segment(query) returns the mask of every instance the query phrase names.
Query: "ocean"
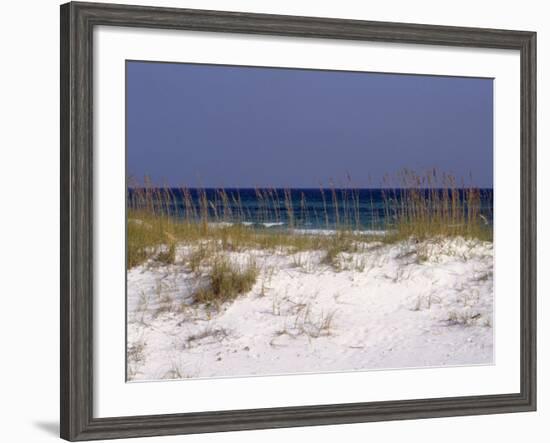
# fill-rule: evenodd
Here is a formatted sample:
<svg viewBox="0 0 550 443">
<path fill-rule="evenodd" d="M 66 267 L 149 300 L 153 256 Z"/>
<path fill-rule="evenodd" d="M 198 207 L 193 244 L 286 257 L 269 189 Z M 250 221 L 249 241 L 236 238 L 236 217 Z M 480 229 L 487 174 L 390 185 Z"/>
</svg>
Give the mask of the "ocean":
<svg viewBox="0 0 550 443">
<path fill-rule="evenodd" d="M 415 214 L 421 206 L 429 212 L 444 211 L 466 218 L 470 214 L 481 219 L 484 223 L 493 225 L 493 190 L 488 188 L 462 189 L 279 189 L 232 189 L 128 188 L 127 205 L 132 209 L 143 209 L 185 220 L 198 221 L 206 216 L 211 223 L 236 223 L 268 229 L 285 229 L 289 228 L 319 230 L 346 227 L 358 230 L 386 230 L 403 213 Z"/>
</svg>

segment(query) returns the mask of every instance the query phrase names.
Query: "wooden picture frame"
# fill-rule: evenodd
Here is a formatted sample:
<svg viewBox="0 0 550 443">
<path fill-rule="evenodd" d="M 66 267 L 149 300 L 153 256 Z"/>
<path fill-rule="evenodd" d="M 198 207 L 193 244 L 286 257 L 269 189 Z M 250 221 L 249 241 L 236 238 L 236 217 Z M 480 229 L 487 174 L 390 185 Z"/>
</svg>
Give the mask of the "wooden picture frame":
<svg viewBox="0 0 550 443">
<path fill-rule="evenodd" d="M 69 3 L 61 6 L 61 311 L 61 437 L 70 441 L 304 426 L 531 411 L 536 409 L 536 33 L 532 32 L 302 17 L 89 3 Z M 521 52 L 521 288 L 520 299 L 521 313 L 521 389 L 519 393 L 493 395 L 307 406 L 246 410 L 220 411 L 159 415 L 95 418 L 93 414 L 93 233 L 93 104 L 92 79 L 93 29 L 98 25 L 258 34 L 310 38 L 339 39 L 454 46 L 462 47 L 512 49 Z"/>
</svg>

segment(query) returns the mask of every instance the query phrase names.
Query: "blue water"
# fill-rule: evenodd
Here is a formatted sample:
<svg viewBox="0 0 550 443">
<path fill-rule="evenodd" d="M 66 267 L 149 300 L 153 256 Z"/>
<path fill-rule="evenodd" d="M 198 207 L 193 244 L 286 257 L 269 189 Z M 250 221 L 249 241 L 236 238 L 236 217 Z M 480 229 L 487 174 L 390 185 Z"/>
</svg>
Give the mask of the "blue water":
<svg viewBox="0 0 550 443">
<path fill-rule="evenodd" d="M 199 219 L 201 215 L 201 193 L 207 201 L 209 221 L 218 222 L 240 223 L 271 229 L 282 229 L 289 227 L 304 229 L 333 229 L 338 226 L 345 226 L 360 230 L 379 229 L 390 226 L 395 216 L 393 210 L 403 204 L 402 189 L 325 189 L 291 189 L 286 191 L 290 205 L 285 202 L 285 190 L 281 189 L 258 190 L 254 189 L 224 189 L 226 199 L 217 189 L 189 189 L 187 204 L 182 189 L 172 188 L 168 190 L 158 189 L 149 189 L 153 211 L 184 219 Z M 478 209 L 488 223 L 492 225 L 493 213 L 493 189 L 480 189 L 481 205 Z M 138 197 L 143 195 L 144 190 L 128 188 L 128 206 L 135 208 L 143 207 L 146 203 Z M 466 213 L 469 209 L 462 190 L 458 190 L 462 208 Z M 438 190 L 440 197 L 446 192 L 450 195 L 451 190 Z M 421 190 L 428 197 L 433 190 Z"/>
</svg>

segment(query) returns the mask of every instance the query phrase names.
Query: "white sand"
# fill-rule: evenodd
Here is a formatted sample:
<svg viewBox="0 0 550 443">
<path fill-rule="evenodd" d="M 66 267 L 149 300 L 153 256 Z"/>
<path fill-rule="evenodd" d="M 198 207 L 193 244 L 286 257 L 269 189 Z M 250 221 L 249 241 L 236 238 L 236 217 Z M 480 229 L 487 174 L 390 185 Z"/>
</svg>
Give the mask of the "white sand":
<svg viewBox="0 0 550 443">
<path fill-rule="evenodd" d="M 421 242 L 408 242 L 392 245 L 373 244 L 365 253 L 339 254 L 340 271 L 320 263 L 323 252 L 310 252 L 287 255 L 258 251 L 228 254 L 231 260 L 242 263 L 251 254 L 262 271 L 252 291 L 224 305 L 219 312 L 192 303 L 192 293 L 202 282 L 183 265 L 160 266 L 151 262 L 128 271 L 128 374 L 130 380 L 149 380 L 182 378 L 263 375 L 289 373 L 489 364 L 493 362 L 493 244 L 459 239 Z M 181 258 L 187 251 L 182 246 L 177 252 Z"/>
</svg>

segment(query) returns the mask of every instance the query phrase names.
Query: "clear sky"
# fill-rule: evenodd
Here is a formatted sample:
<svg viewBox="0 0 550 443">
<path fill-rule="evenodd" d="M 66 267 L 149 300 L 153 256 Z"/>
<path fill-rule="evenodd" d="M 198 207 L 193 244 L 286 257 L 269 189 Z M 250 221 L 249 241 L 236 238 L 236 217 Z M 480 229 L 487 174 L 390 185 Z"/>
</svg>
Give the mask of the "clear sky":
<svg viewBox="0 0 550 443">
<path fill-rule="evenodd" d="M 128 61 L 127 69 L 127 174 L 139 179 L 148 174 L 157 185 L 200 187 L 276 187 L 315 188 L 330 181 L 345 183 L 348 173 L 356 187 L 379 187 L 384 173 L 393 174 L 406 167 L 421 172 L 433 167 L 469 181 L 472 176 L 474 186 L 493 187 L 493 80 L 487 79 L 252 67 L 240 67 Z"/>
</svg>

